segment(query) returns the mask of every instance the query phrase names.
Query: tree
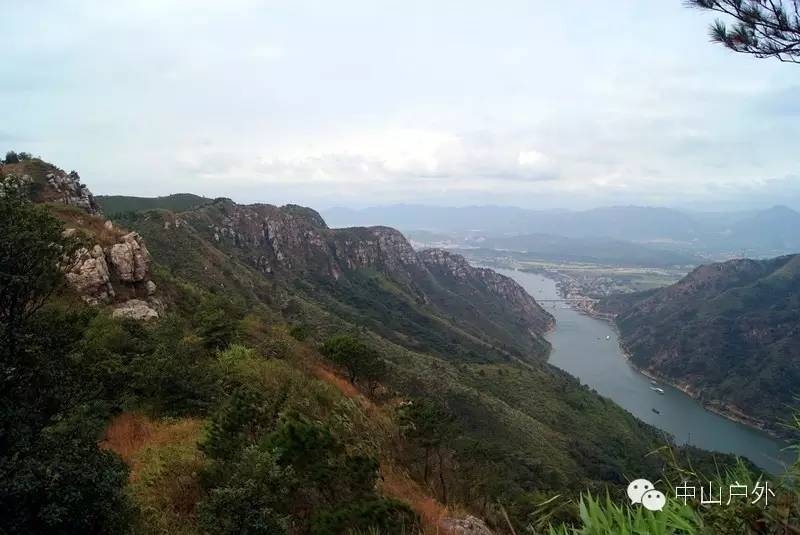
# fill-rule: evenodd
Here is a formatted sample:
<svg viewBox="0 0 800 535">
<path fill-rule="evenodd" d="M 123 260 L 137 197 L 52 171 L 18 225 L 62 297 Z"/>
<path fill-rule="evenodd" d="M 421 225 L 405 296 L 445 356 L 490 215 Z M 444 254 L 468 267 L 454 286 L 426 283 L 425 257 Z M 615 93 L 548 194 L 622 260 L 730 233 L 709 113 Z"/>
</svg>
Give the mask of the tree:
<svg viewBox="0 0 800 535">
<path fill-rule="evenodd" d="M 426 399 L 417 399 L 403 405 L 399 413 L 400 424 L 403 434 L 409 441 L 418 445 L 423 451 L 424 466 L 423 479 L 427 484 L 430 472 L 430 458 L 432 452 L 436 454 L 442 498 L 442 503 L 447 503 L 448 495 L 444 473 L 445 461 L 445 446 L 454 433 L 454 417 L 445 405 L 438 401 Z"/>
<path fill-rule="evenodd" d="M 202 337 L 204 346 L 211 350 L 223 350 L 234 341 L 238 333 L 238 322 L 240 318 L 239 311 L 235 309 L 234 305 L 219 296 L 213 295 L 206 299 L 195 315 L 194 322 L 198 334 Z"/>
<path fill-rule="evenodd" d="M 20 337 L 24 331 L 25 326 L 64 282 L 64 270 L 71 264 L 77 244 L 75 239 L 62 237 L 63 225 L 48 213 L 45 207 L 33 205 L 24 195 L 20 185 L 7 181 L 0 184 L 0 228 L 0 357 L 5 366 L 16 366 L 12 361 L 18 358 L 17 351 Z"/>
<path fill-rule="evenodd" d="M 737 21 L 730 26 L 718 18 L 710 29 L 711 39 L 738 53 L 748 54 L 758 58 L 776 58 L 783 62 L 800 63 L 800 0 L 686 0 L 688 6 L 723 14 Z"/>
<path fill-rule="evenodd" d="M 286 511 L 289 491 L 294 486 L 292 471 L 277 464 L 274 454 L 251 444 L 244 450 L 241 456 L 225 466 L 224 480 L 210 490 L 207 495 L 198 505 L 197 512 L 198 522 L 203 532 L 212 535 L 247 534 L 282 535 L 289 532 L 291 517 Z"/>
<path fill-rule="evenodd" d="M 92 401 L 76 364 L 80 359 L 78 349 L 88 315 L 65 311 L 46 301 L 63 282 L 62 269 L 69 263 L 75 243 L 62 237 L 62 225 L 42 207 L 34 206 L 26 200 L 17 186 L 7 181 L 0 183 L 0 339 L 0 533 L 111 533 L 123 531 L 130 522 L 129 509 L 123 489 L 128 474 L 126 466 L 116 454 L 98 448 Z"/>
<path fill-rule="evenodd" d="M 16 152 L 12 151 L 8 151 L 6 154 L 5 159 L 5 163 L 8 164 L 18 163 L 20 161 L 19 156 Z"/>
<path fill-rule="evenodd" d="M 386 370 L 385 364 L 376 350 L 368 346 L 356 337 L 346 334 L 330 337 L 324 344 L 321 351 L 329 359 L 346 370 L 351 383 L 355 384 L 360 377 L 370 384 L 370 390 L 374 392 L 377 382 L 384 377 Z"/>
</svg>

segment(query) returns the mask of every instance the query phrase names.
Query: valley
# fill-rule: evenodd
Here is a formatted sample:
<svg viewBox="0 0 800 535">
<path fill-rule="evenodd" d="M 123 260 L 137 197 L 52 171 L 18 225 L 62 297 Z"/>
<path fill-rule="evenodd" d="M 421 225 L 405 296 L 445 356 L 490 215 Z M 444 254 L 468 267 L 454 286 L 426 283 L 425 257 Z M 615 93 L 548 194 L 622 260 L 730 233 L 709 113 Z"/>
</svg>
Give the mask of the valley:
<svg viewBox="0 0 800 535">
<path fill-rule="evenodd" d="M 207 200 L 189 194 L 150 199 L 115 197 L 109 201 L 122 209 L 110 219 L 76 172 L 68 173 L 37 158 L 1 167 L 12 209 L 44 218 L 50 237 L 76 249 L 63 274 L 67 285 L 54 294 L 45 323 L 66 314 L 82 314 L 62 352 L 69 353 L 67 373 L 78 396 L 93 407 L 85 417 L 54 398 L 55 418 L 91 419 L 82 440 L 120 455 L 114 477 L 151 472 L 166 461 L 179 479 L 161 483 L 190 485 L 194 502 L 180 506 L 189 513 L 166 512 L 177 505 L 131 479 L 116 500 L 129 500 L 140 522 L 190 523 L 188 534 L 229 515 L 224 496 L 261 463 L 294 473 L 314 489 L 312 496 L 289 484 L 277 493 L 257 491 L 257 497 L 282 511 L 272 522 L 303 532 L 321 525 L 356 525 L 376 507 L 385 526 L 408 522 L 426 533 L 478 516 L 495 530 L 529 527 L 543 502 L 564 523 L 577 519 L 576 498 L 587 490 L 619 495 L 630 474 L 675 474 L 688 466 L 702 474 L 722 469 L 780 473 L 791 460 L 774 440 L 710 412 L 679 391 L 665 387 L 660 397 L 621 355 L 612 327 L 577 310 L 594 313 L 598 301 L 647 294 L 679 277 L 682 266 L 655 266 L 550 260 L 483 249 L 415 249 L 401 232 L 386 226 L 331 228 L 315 210 L 297 205 L 240 204 L 226 198 Z M 132 424 L 151 430 L 158 454 L 125 443 Z M 342 499 L 325 498 L 332 486 L 324 474 L 330 469 L 341 476 Z M 322 451 L 324 466 L 306 465 L 304 447 Z M 180 448 L 180 457 L 165 461 L 171 447 Z M 460 517 L 444 517 L 450 505 L 461 511 Z M 306 509 L 325 505 L 310 518 Z M 360 466 L 345 478 L 351 462 Z M 350 509 L 347 495 L 360 505 Z M 393 482 L 378 484 L 379 474 Z M 493 268 L 470 264 L 492 262 Z"/>
<path fill-rule="evenodd" d="M 702 404 L 680 390 L 658 382 L 665 392 L 662 396 L 652 390 L 651 379 L 632 366 L 619 346 L 618 333 L 608 321 L 593 318 L 564 303 L 555 304 L 547 309 L 556 317 L 556 327 L 546 335 L 553 348 L 549 357 L 550 363 L 566 371 L 602 395 L 608 397 L 640 419 L 672 436 L 677 443 L 689 444 L 706 449 L 737 454 L 748 458 L 764 469 L 777 474 L 785 472 L 794 459 L 793 453 L 785 450 L 788 444 L 773 438 L 760 431 L 707 410 Z M 501 273 L 513 278 L 538 300 L 557 300 L 561 294 L 555 281 L 540 275 L 516 270 L 500 269 Z"/>
</svg>

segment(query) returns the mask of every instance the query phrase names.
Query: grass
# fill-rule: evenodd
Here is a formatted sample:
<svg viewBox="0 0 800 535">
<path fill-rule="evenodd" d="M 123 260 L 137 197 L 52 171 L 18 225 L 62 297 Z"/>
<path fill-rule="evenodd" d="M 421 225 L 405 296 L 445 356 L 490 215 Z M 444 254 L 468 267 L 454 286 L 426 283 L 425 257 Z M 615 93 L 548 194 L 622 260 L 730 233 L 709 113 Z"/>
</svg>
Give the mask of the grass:
<svg viewBox="0 0 800 535">
<path fill-rule="evenodd" d="M 402 501 L 410 505 L 420 516 L 422 530 L 425 535 L 434 535 L 442 533 L 441 528 L 441 520 L 447 517 L 460 516 L 465 514 L 461 508 L 444 505 L 432 496 L 430 492 L 413 479 L 407 472 L 392 462 L 383 462 L 380 468 L 381 479 L 379 483 L 379 489 L 382 494 Z"/>
<path fill-rule="evenodd" d="M 130 476 L 131 480 L 137 479 L 142 465 L 141 453 L 147 448 L 180 445 L 188 445 L 196 443 L 200 438 L 203 424 L 202 420 L 195 418 L 189 418 L 154 420 L 140 412 L 124 412 L 111 421 L 100 444 L 102 448 L 111 450 L 118 454 L 131 469 Z"/>
<path fill-rule="evenodd" d="M 549 535 L 671 535 L 700 533 L 703 528 L 703 520 L 692 507 L 673 500 L 668 500 L 664 509 L 659 512 L 652 512 L 639 505 L 631 506 L 617 504 L 607 494 L 604 499 L 597 498 L 588 493 L 581 497 L 579 506 L 581 523 L 580 527 L 571 527 L 567 526 L 551 527 L 547 531 Z"/>
<path fill-rule="evenodd" d="M 127 492 L 133 504 L 139 511 L 139 523 L 136 527 L 136 533 L 157 534 L 195 534 L 194 521 L 195 507 L 203 494 L 199 474 L 204 464 L 204 456 L 197 447 L 202 435 L 203 420 L 192 418 L 154 420 L 138 412 L 124 412 L 112 420 L 100 445 L 119 454 L 130 468 Z"/>
<path fill-rule="evenodd" d="M 107 221 L 104 217 L 97 215 L 90 215 L 80 208 L 75 206 L 58 203 L 51 203 L 48 206 L 50 212 L 59 219 L 64 222 L 66 228 L 77 228 L 88 241 L 99 244 L 104 247 L 110 246 L 121 241 L 122 236 L 126 235 L 129 231 L 115 225 L 110 228 L 105 227 Z"/>
</svg>

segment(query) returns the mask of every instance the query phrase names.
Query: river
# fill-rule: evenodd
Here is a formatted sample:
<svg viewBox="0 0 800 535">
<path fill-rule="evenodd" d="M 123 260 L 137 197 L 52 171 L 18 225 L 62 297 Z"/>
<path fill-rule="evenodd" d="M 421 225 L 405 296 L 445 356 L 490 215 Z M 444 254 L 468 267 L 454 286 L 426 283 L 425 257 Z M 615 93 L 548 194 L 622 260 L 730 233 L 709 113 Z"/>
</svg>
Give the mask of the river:
<svg viewBox="0 0 800 535">
<path fill-rule="evenodd" d="M 604 396 L 609 398 L 642 420 L 668 433 L 680 444 L 688 443 L 704 449 L 732 453 L 748 458 L 763 469 L 773 473 L 782 473 L 795 456 L 784 449 L 786 444 L 771 437 L 760 431 L 731 420 L 705 409 L 698 402 L 681 391 L 668 385 L 658 384 L 664 391 L 663 396 L 651 389 L 650 379 L 634 369 L 620 350 L 616 331 L 607 322 L 584 315 L 564 303 L 541 303 L 556 319 L 556 327 L 546 336 L 552 345 L 550 363 L 568 372 Z M 560 299 L 555 281 L 536 274 L 512 270 L 493 268 L 498 272 L 513 278 L 538 300 Z"/>
</svg>

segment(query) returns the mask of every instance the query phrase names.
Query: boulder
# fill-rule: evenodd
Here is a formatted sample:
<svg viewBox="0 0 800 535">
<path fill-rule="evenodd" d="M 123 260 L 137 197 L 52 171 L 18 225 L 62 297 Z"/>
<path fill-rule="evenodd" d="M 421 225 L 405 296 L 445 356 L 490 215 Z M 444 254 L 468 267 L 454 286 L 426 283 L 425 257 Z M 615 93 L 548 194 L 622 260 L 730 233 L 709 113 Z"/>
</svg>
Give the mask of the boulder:
<svg viewBox="0 0 800 535">
<path fill-rule="evenodd" d="M 441 520 L 441 526 L 445 533 L 452 535 L 494 535 L 494 532 L 489 529 L 483 521 L 473 516 L 468 516 L 462 519 L 450 518 L 445 518 Z"/>
<path fill-rule="evenodd" d="M 148 303 L 145 301 L 137 299 L 132 299 L 123 303 L 114 309 L 112 316 L 115 318 L 127 318 L 136 320 L 145 321 L 158 318 L 158 313 L 150 307 Z"/>
<path fill-rule="evenodd" d="M 111 263 L 119 279 L 125 282 L 137 282 L 145 280 L 148 274 L 148 267 L 150 260 L 150 254 L 139 234 L 135 232 L 131 232 L 123 237 L 121 242 L 115 244 L 110 247 L 108 252 Z"/>
<path fill-rule="evenodd" d="M 108 266 L 102 248 L 96 244 L 92 249 L 84 248 L 78 250 L 74 265 L 65 275 L 68 282 L 88 303 L 93 304 L 106 303 L 113 299 L 115 293 L 111 284 Z"/>
</svg>

